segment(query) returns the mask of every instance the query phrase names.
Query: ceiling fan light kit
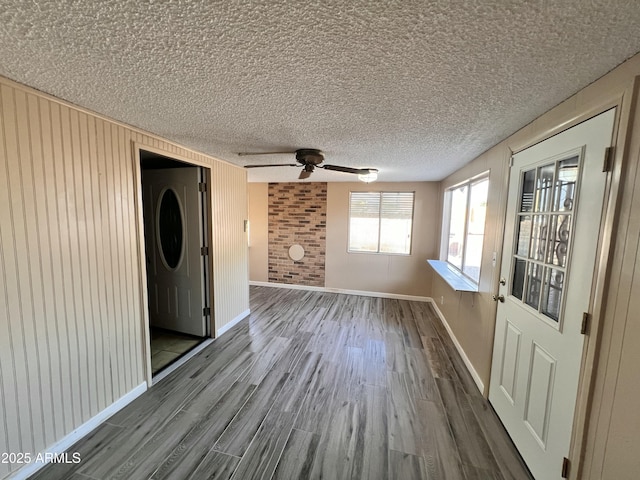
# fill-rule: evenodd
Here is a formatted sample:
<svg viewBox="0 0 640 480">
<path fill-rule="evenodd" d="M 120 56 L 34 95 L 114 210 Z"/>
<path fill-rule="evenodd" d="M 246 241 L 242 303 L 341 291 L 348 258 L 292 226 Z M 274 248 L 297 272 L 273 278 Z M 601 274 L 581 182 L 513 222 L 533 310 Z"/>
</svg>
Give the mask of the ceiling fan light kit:
<svg viewBox="0 0 640 480">
<path fill-rule="evenodd" d="M 371 183 L 377 180 L 378 174 L 378 170 L 376 169 L 369 169 L 368 173 L 359 174 L 358 177 L 359 180 L 366 183 Z"/>
<path fill-rule="evenodd" d="M 334 165 L 324 164 L 324 155 L 319 149 L 304 148 L 293 151 L 285 152 L 242 152 L 237 154 L 240 156 L 264 155 L 279 154 L 294 154 L 298 163 L 294 164 L 275 164 L 245 165 L 245 168 L 257 168 L 287 166 L 303 167 L 303 168 L 298 178 L 302 180 L 310 177 L 316 167 L 322 169 L 354 174 L 358 175 L 359 180 L 368 183 L 375 181 L 379 170 L 371 168 L 360 169 L 356 168 Z"/>
</svg>

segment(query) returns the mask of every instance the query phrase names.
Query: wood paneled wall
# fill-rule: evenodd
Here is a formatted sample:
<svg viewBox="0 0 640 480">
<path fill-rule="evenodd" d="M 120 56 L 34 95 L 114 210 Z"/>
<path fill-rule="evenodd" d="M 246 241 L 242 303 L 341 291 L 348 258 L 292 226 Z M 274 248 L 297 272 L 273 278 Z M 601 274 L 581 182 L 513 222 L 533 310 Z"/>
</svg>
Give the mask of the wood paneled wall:
<svg viewBox="0 0 640 480">
<path fill-rule="evenodd" d="M 222 162 L 214 162 L 212 170 L 212 186 L 213 256 L 213 286 L 214 292 L 213 307 L 216 332 L 249 309 L 248 258 L 248 238 L 244 223 L 248 220 L 248 194 L 245 170 Z"/>
<path fill-rule="evenodd" d="M 172 153 L 212 168 L 214 308 L 217 329 L 249 308 L 246 237 L 242 225 L 247 216 L 246 174 L 242 169 L 196 153 L 68 105 L 0 77 L 0 452 L 40 452 L 57 442 L 146 380 L 137 209 L 137 190 L 132 142 Z M 0 479 L 22 466 L 0 464 Z"/>
</svg>

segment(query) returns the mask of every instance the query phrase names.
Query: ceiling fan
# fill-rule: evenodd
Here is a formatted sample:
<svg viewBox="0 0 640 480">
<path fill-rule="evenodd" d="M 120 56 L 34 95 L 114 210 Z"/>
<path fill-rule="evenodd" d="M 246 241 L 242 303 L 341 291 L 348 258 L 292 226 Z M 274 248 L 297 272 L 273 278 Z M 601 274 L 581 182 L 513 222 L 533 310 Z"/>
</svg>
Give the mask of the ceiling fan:
<svg viewBox="0 0 640 480">
<path fill-rule="evenodd" d="M 277 154 L 294 154 L 298 163 L 275 164 L 245 165 L 245 168 L 257 168 L 283 166 L 303 167 L 298 179 L 304 179 L 309 178 L 312 172 L 317 168 L 355 174 L 359 175 L 359 178 L 368 177 L 372 182 L 377 176 L 378 169 L 368 168 L 360 169 L 335 165 L 323 164 L 324 160 L 324 155 L 319 149 L 304 148 L 293 151 L 281 152 L 242 152 L 237 154 L 240 156 L 266 155 Z"/>
</svg>

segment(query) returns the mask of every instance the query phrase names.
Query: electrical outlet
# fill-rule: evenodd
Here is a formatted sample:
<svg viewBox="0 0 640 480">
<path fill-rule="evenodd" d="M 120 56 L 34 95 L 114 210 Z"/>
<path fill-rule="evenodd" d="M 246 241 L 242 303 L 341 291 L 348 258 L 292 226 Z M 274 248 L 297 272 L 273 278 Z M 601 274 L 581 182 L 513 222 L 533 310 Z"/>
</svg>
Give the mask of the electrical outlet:
<svg viewBox="0 0 640 480">
<path fill-rule="evenodd" d="M 444 305 L 444 296 L 441 296 L 440 303 L 442 305 Z"/>
</svg>

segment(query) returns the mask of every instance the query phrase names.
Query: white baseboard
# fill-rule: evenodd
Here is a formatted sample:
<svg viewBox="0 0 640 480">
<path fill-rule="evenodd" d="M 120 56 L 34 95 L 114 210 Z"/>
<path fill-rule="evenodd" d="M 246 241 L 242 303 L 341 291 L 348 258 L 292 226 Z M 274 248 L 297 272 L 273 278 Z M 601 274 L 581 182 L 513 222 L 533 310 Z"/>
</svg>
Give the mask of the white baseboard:
<svg viewBox="0 0 640 480">
<path fill-rule="evenodd" d="M 116 413 L 129 404 L 147 390 L 147 383 L 143 382 L 132 390 L 117 400 L 105 409 L 71 432 L 40 454 L 45 459 L 56 454 L 61 454 L 67 450 L 78 441 L 90 433 L 101 424 Z M 26 465 L 9 477 L 12 480 L 21 480 L 26 479 L 49 463 L 49 461 L 35 461 Z"/>
<path fill-rule="evenodd" d="M 221 327 L 216 331 L 216 338 L 223 334 L 249 315 L 250 315 L 250 309 L 248 309 L 243 312 L 227 323 Z"/>
<path fill-rule="evenodd" d="M 352 295 L 386 298 L 399 299 L 424 302 L 429 302 L 433 301 L 431 297 L 421 296 L 417 296 L 379 292 L 341 289 L 328 287 L 309 286 L 256 281 L 250 281 L 249 284 L 253 286 L 263 286 L 277 288 L 284 288 L 298 290 L 305 290 Z"/>
<path fill-rule="evenodd" d="M 457 350 L 460 355 L 480 392 L 480 393 L 484 395 L 484 390 L 485 386 L 479 375 L 473 366 L 453 332 L 446 319 L 440 310 L 435 302 L 431 300 L 433 306 L 454 344 Z"/>
</svg>

